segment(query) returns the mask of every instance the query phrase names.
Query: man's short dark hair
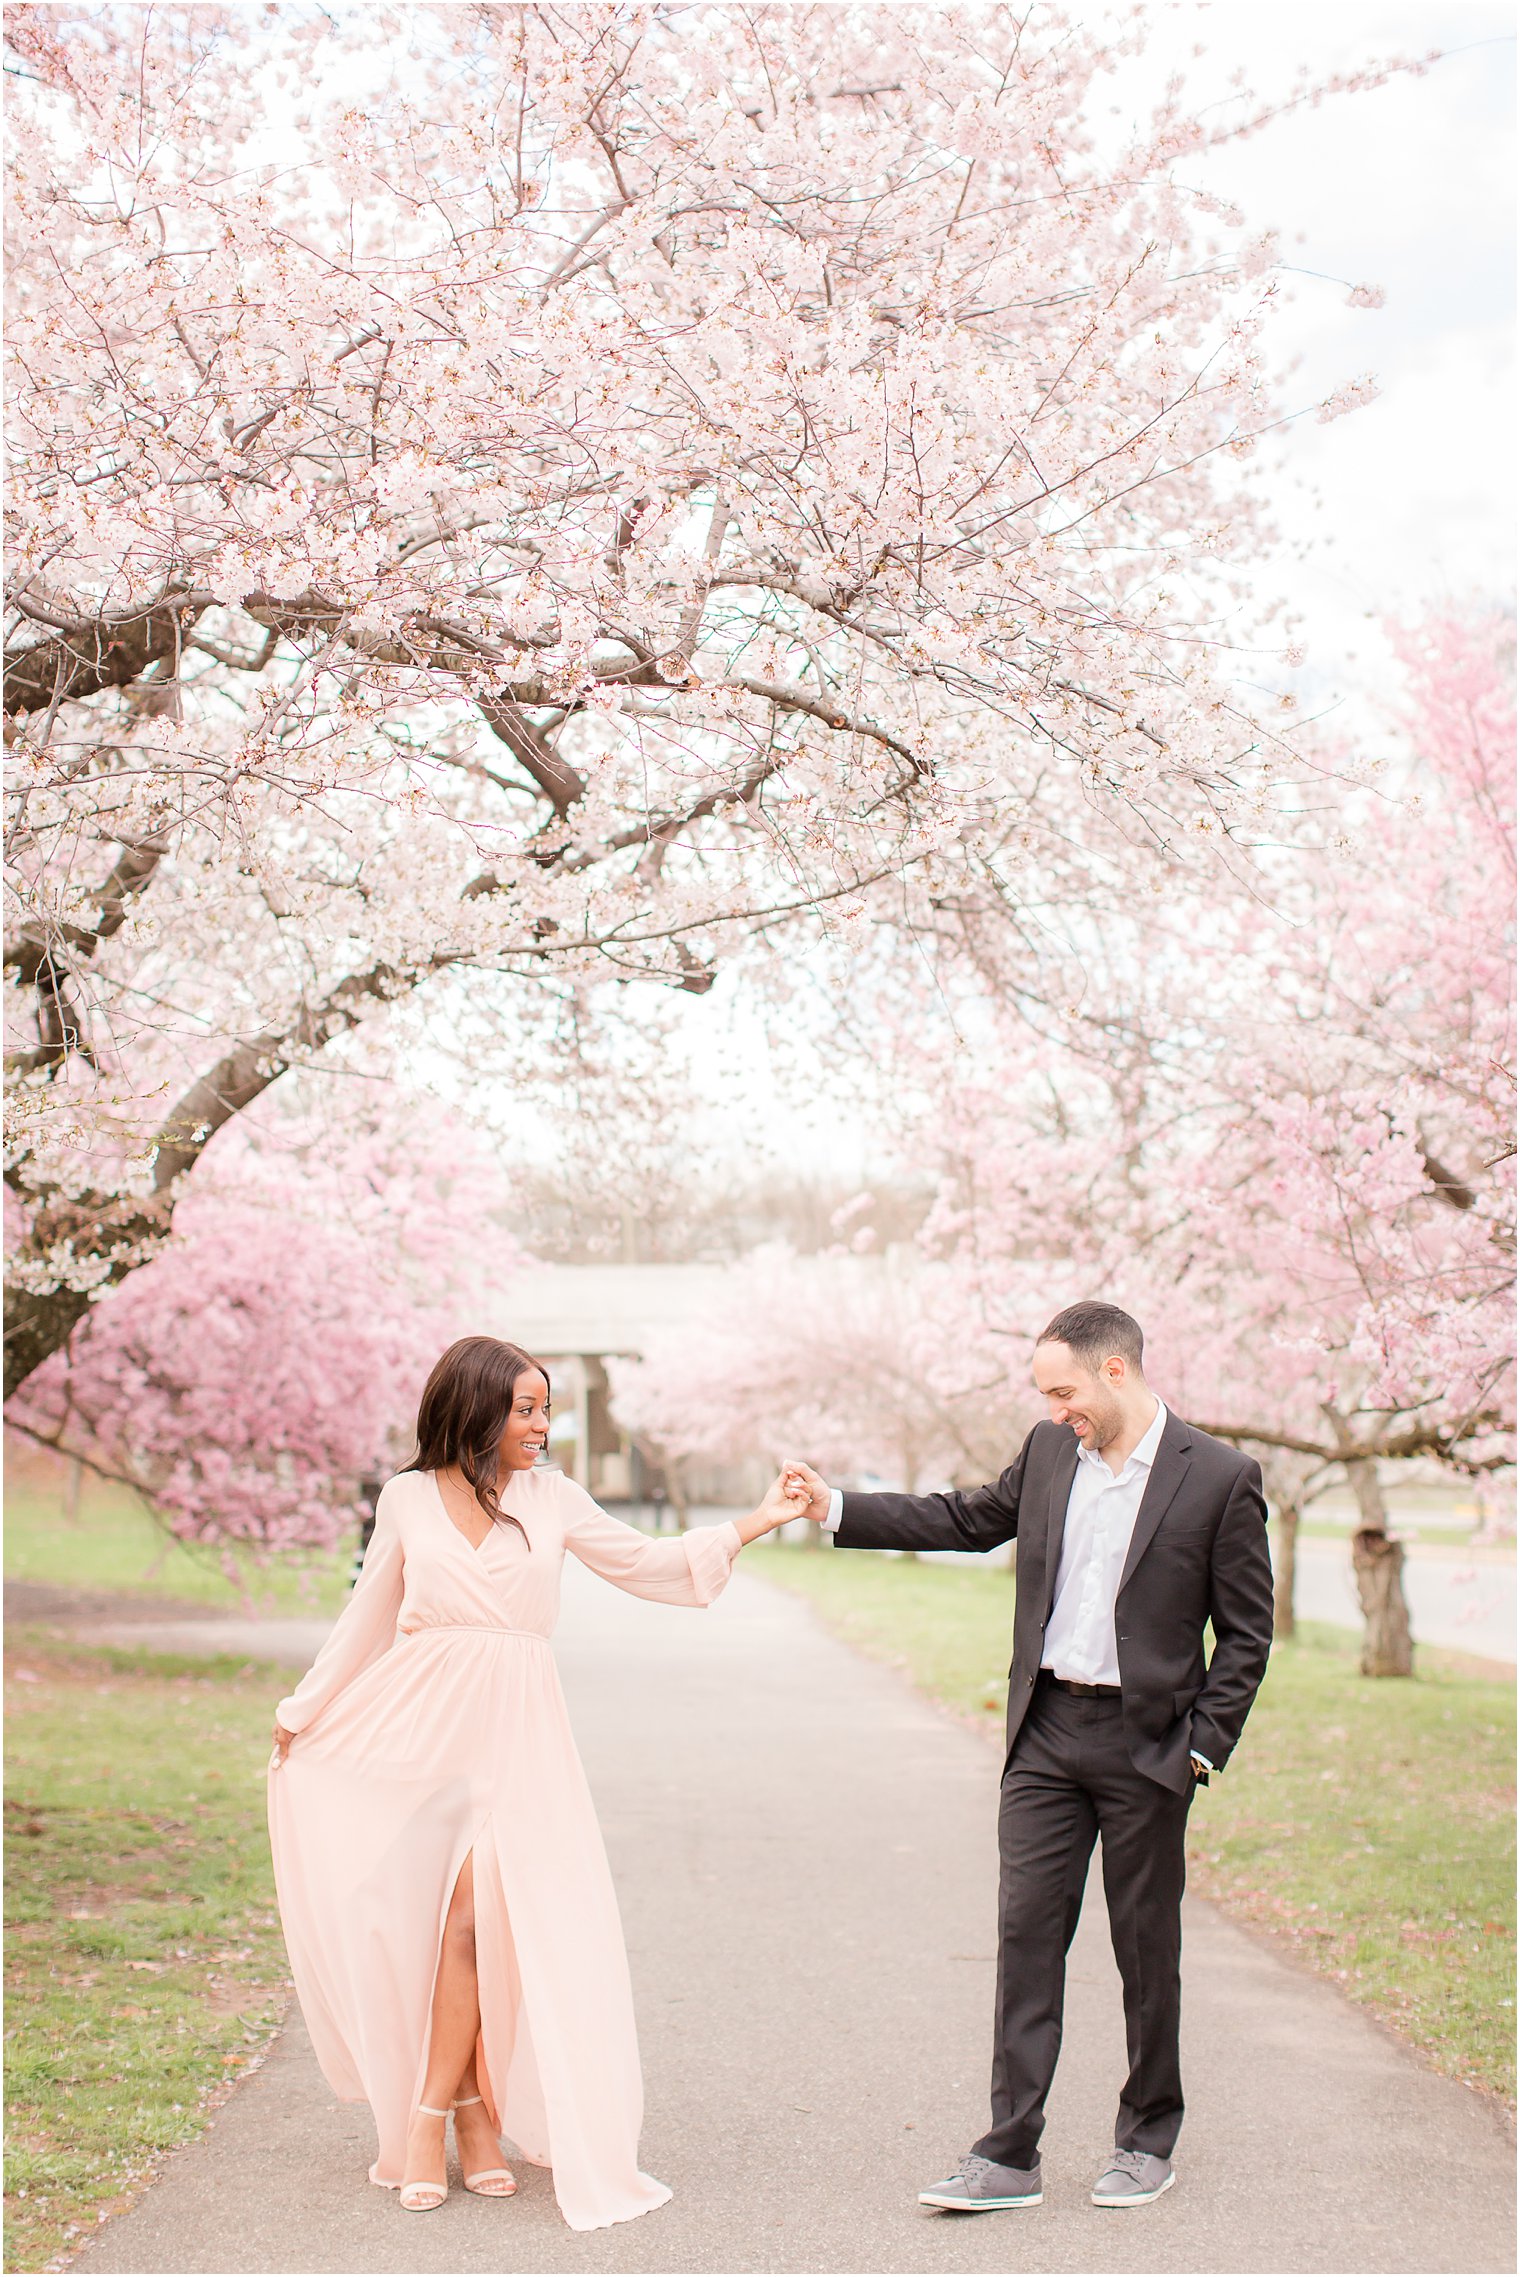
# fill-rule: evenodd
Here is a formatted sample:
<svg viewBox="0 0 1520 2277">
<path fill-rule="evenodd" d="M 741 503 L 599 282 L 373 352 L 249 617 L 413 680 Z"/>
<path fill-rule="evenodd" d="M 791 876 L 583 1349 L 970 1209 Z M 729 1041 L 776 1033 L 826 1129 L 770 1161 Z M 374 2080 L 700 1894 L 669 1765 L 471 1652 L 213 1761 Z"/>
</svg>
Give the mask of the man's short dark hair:
<svg viewBox="0 0 1520 2277">
<path fill-rule="evenodd" d="M 1101 1301 L 1083 1301 L 1062 1310 L 1050 1321 L 1036 1343 L 1062 1342 L 1089 1372 L 1096 1373 L 1108 1357 L 1118 1355 L 1139 1372 L 1143 1365 L 1143 1334 L 1136 1320 L 1118 1307 Z"/>
</svg>

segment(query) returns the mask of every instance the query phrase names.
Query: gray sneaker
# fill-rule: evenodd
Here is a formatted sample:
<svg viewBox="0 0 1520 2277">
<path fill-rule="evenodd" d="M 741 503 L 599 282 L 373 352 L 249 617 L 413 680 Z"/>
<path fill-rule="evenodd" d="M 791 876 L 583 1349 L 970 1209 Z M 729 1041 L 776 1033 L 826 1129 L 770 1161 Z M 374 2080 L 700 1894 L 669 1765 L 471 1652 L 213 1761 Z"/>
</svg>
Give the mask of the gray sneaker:
<svg viewBox="0 0 1520 2277">
<path fill-rule="evenodd" d="M 1001 2165 L 972 2152 L 962 2160 L 957 2173 L 919 2194 L 919 2204 L 948 2211 L 970 2212 L 1018 2208 L 1042 2203 L 1041 2167 L 1022 2170 Z"/>
<path fill-rule="evenodd" d="M 1169 2161 L 1155 2155 L 1116 2148 L 1092 2192 L 1092 2203 L 1102 2207 L 1125 2207 L 1151 2203 L 1173 2185 L 1175 2175 Z"/>
</svg>

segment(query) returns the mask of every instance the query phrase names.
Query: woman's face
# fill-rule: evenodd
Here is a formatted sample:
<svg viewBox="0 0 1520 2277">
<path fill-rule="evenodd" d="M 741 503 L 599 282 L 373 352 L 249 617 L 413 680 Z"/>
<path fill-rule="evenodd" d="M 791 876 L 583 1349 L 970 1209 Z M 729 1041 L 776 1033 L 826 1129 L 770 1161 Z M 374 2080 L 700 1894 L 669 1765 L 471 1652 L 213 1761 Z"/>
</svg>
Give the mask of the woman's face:
<svg viewBox="0 0 1520 2277">
<path fill-rule="evenodd" d="M 512 1408 L 499 1449 L 499 1465 L 503 1471 L 526 1471 L 535 1464 L 547 1445 L 549 1428 L 549 1387 L 543 1375 L 535 1369 L 519 1376 L 514 1387 Z"/>
</svg>

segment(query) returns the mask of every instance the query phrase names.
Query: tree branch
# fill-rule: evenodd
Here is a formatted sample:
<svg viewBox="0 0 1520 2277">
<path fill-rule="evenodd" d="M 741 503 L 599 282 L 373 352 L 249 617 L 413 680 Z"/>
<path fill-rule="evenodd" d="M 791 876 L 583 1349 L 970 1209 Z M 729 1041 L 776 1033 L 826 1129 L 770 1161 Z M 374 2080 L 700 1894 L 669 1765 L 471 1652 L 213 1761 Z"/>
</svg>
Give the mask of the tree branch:
<svg viewBox="0 0 1520 2277">
<path fill-rule="evenodd" d="M 153 1145 L 153 1187 L 159 1196 L 196 1163 L 215 1132 L 269 1088 L 299 1057 L 318 1052 L 339 1035 L 355 1028 L 374 1004 L 405 995 L 431 973 L 456 960 L 445 952 L 412 969 L 379 962 L 364 973 L 347 976 L 314 1007 L 302 1006 L 289 1025 L 238 1044 L 184 1093 L 160 1128 Z"/>
<path fill-rule="evenodd" d="M 110 687 L 123 687 L 138 679 L 151 664 L 176 652 L 187 628 L 209 603 L 207 599 L 170 598 L 128 619 L 71 620 L 52 639 L 39 641 L 13 656 L 4 667 L 4 714 L 13 717 L 44 709 L 56 701 L 78 700 Z M 23 599 L 19 604 L 28 615 L 35 614 Z"/>
<path fill-rule="evenodd" d="M 836 731 L 847 731 L 870 738 L 899 755 L 917 777 L 927 776 L 932 770 L 915 751 L 869 717 L 852 713 L 827 696 L 813 694 L 797 685 L 736 676 L 727 678 L 718 685 L 744 690 L 782 711 L 797 712 L 816 719 Z"/>
<path fill-rule="evenodd" d="M 1416 1143 L 1427 1179 L 1443 1201 L 1459 1211 L 1466 1211 L 1476 1206 L 1477 1194 L 1473 1188 L 1444 1167 L 1421 1138 L 1417 1137 Z"/>
<path fill-rule="evenodd" d="M 479 698 L 480 713 L 494 734 L 500 739 L 550 803 L 559 818 L 584 797 L 585 781 L 567 761 L 561 760 L 544 735 L 519 704 L 504 697 L 491 696 Z"/>
<path fill-rule="evenodd" d="M 1456 1460 L 1454 1449 L 1461 1439 L 1485 1424 L 1482 1417 L 1468 1417 L 1460 1430 L 1443 1429 L 1435 1424 L 1410 1425 L 1363 1442 L 1350 1437 L 1328 1442 L 1262 1426 L 1212 1421 L 1196 1425 L 1210 1435 L 1236 1445 L 1256 1444 L 1293 1452 L 1318 1461 L 1340 1465 L 1367 1460 L 1408 1460 L 1425 1454 L 1444 1460 Z M 1472 1467 L 1461 1458 L 1463 1468 Z"/>
<path fill-rule="evenodd" d="M 123 848 L 96 898 L 99 916 L 93 928 L 67 924 L 51 935 L 41 926 L 27 923 L 4 949 L 4 968 L 15 972 L 23 985 L 35 988 L 38 999 L 39 1044 L 35 1049 L 9 1057 L 6 1064 L 14 1071 L 58 1067 L 72 1052 L 97 1065 L 86 1032 L 85 1017 L 74 990 L 78 964 L 85 961 L 124 924 L 130 904 L 148 883 L 168 849 L 164 839 L 154 837 Z"/>
</svg>

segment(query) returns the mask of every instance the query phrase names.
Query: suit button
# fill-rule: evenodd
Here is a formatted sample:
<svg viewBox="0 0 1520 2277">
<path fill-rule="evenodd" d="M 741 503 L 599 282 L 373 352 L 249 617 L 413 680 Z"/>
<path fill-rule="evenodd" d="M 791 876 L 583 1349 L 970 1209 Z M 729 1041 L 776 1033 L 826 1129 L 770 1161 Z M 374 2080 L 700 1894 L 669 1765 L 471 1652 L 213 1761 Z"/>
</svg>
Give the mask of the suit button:
<svg viewBox="0 0 1520 2277">
<path fill-rule="evenodd" d="M 1034 1680 L 1033 1676 L 1026 1676 L 1026 1685 L 1033 1687 Z"/>
</svg>

